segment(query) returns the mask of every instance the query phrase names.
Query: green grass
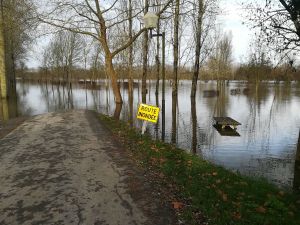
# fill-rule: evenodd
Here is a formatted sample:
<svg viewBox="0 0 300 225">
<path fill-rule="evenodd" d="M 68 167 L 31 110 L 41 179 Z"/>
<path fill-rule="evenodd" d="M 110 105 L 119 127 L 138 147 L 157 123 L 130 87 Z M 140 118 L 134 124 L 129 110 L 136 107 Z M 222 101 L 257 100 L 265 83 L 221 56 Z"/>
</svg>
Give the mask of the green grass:
<svg viewBox="0 0 300 225">
<path fill-rule="evenodd" d="M 264 180 L 260 180 L 239 175 L 229 171 L 223 168 L 212 164 L 196 156 L 190 154 L 169 144 L 153 140 L 149 137 L 140 135 L 137 131 L 124 122 L 115 120 L 100 114 L 100 118 L 106 125 L 121 141 L 128 150 L 132 152 L 136 160 L 141 164 L 146 167 L 150 166 L 160 173 L 164 174 L 170 182 L 175 183 L 184 199 L 188 199 L 189 204 L 183 208 L 180 214 L 186 224 L 197 224 L 197 212 L 201 212 L 210 224 L 221 225 L 233 224 L 246 225 L 300 225 L 300 195 L 297 193 L 292 193 L 284 192 Z"/>
</svg>

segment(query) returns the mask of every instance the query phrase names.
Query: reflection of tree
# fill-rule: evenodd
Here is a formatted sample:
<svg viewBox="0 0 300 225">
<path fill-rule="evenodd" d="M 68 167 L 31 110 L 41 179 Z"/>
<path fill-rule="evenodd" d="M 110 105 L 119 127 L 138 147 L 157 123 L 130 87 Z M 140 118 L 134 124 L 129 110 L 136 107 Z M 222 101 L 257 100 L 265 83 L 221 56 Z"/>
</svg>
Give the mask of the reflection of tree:
<svg viewBox="0 0 300 225">
<path fill-rule="evenodd" d="M 249 109 L 248 128 L 249 126 L 248 139 L 249 137 L 248 143 L 249 145 L 257 140 L 256 139 L 255 135 L 258 134 L 256 131 L 259 127 L 263 130 L 259 132 L 259 133 L 263 138 L 266 142 L 266 146 L 268 149 L 269 143 L 271 130 L 279 121 L 275 119 L 274 115 L 278 114 L 279 111 L 286 107 L 286 99 L 291 99 L 291 87 L 290 83 L 285 83 L 284 85 L 278 84 L 274 84 L 273 89 L 275 94 L 271 95 L 270 90 L 271 83 L 260 83 L 259 86 L 255 85 L 256 86 L 250 85 L 247 87 L 250 91 L 247 99 L 249 103 Z M 268 115 L 265 119 L 261 119 L 262 115 L 261 114 L 262 107 L 265 111 L 266 109 L 267 103 L 270 103 Z M 257 119 L 259 119 L 260 123 L 257 123 Z M 263 125 L 261 121 L 265 122 Z"/>
<path fill-rule="evenodd" d="M 100 91 L 92 89 L 91 92 L 92 97 L 93 101 L 93 107 L 96 111 L 98 108 L 98 104 L 100 100 L 99 93 L 100 95 Z"/>
<path fill-rule="evenodd" d="M 40 88 L 42 95 L 43 100 L 47 105 L 47 112 L 52 111 L 68 109 L 73 109 L 74 107 L 73 93 L 73 89 L 72 84 L 66 85 L 62 84 L 52 85 L 52 87 L 50 91 L 48 85 L 43 85 L 43 83 L 40 87 Z M 52 94 L 49 93 L 53 92 L 52 93 Z"/>
<path fill-rule="evenodd" d="M 248 140 L 248 147 L 253 143 L 256 141 L 256 136 L 255 136 L 257 132 L 255 132 L 260 124 L 261 123 L 257 123 L 257 119 L 259 119 L 260 121 L 262 105 L 265 104 L 270 96 L 268 83 L 266 84 L 257 82 L 253 84 L 249 83 L 248 82 L 246 89 L 249 90 L 247 96 L 247 100 L 249 104 L 249 116 L 247 120 L 248 126 L 249 128 L 249 132 L 247 132 Z M 270 136 L 270 131 L 268 128 L 266 134 Z M 271 113 L 272 111 L 272 107 L 271 105 L 270 112 Z M 270 118 L 268 118 L 268 121 L 270 121 Z M 274 99 L 273 97 L 273 101 L 274 103 Z"/>
<path fill-rule="evenodd" d="M 299 134 L 297 148 L 295 160 L 295 165 L 294 178 L 294 182 L 293 186 L 295 190 L 300 191 L 300 131 Z"/>
<path fill-rule="evenodd" d="M 225 81 L 218 81 L 217 84 L 217 90 L 219 91 L 219 95 L 218 95 L 215 107 L 214 115 L 217 116 L 226 116 L 227 114 L 227 110 L 229 107 L 229 100 L 227 95 L 226 92 L 227 87 L 225 85 Z"/>
<path fill-rule="evenodd" d="M 0 121 L 6 121 L 12 118 L 14 118 L 18 116 L 18 109 L 17 94 L 15 90 L 14 89 L 10 89 L 8 94 L 9 94 L 10 97 L 7 99 L 6 98 L 2 99 L 0 97 Z"/>
<path fill-rule="evenodd" d="M 177 116 L 179 113 L 177 111 L 178 103 L 177 105 L 178 101 L 178 97 L 177 95 L 172 98 L 172 128 L 171 141 L 172 143 L 176 143 L 177 127 Z"/>
<path fill-rule="evenodd" d="M 7 121 L 9 118 L 8 103 L 8 102 L 7 98 L 0 98 L 0 121 Z"/>
</svg>

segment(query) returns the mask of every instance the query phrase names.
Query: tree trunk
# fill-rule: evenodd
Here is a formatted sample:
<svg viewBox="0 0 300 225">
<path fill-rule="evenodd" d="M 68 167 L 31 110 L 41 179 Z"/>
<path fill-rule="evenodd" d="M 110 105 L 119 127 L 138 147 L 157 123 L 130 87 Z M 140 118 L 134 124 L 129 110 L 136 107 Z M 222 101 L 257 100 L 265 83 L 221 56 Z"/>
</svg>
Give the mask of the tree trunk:
<svg viewBox="0 0 300 225">
<path fill-rule="evenodd" d="M 3 29 L 3 23 L 2 4 L 2 0 L 1 2 L 1 7 L 0 24 L 0 84 L 1 98 L 7 98 L 7 82 L 6 77 L 5 60 L 5 47 Z"/>
<path fill-rule="evenodd" d="M 300 189 L 300 130 L 299 132 L 298 141 L 296 153 L 295 159 L 295 163 L 294 178 L 294 183 L 293 185 L 295 190 L 299 191 Z"/>
<path fill-rule="evenodd" d="M 133 126 L 133 45 L 130 45 L 129 48 L 128 70 L 128 79 L 129 77 L 128 84 L 128 90 L 129 112 L 130 116 L 129 121 L 131 126 Z M 132 16 L 132 0 L 129 0 L 128 20 L 129 22 L 129 38 L 132 39 L 132 23 L 133 25 Z"/>
<path fill-rule="evenodd" d="M 197 89 L 197 83 L 199 74 L 200 66 L 200 62 L 201 44 L 202 29 L 203 13 L 203 0 L 199 0 L 198 10 L 198 14 L 196 28 L 196 41 L 195 58 L 194 69 L 192 83 L 191 98 L 195 98 Z"/>
<path fill-rule="evenodd" d="M 192 153 L 195 154 L 197 153 L 197 140 L 198 142 L 197 137 L 197 118 L 196 107 L 196 103 L 195 98 L 191 98 L 191 109 L 192 125 Z"/>
<path fill-rule="evenodd" d="M 160 53 L 159 55 L 160 49 L 159 38 L 161 37 L 157 36 L 157 43 L 156 58 L 155 56 L 156 62 L 156 89 L 155 93 L 157 101 L 158 102 L 159 87 L 160 73 L 160 62 L 159 57 Z M 159 35 L 160 31 L 159 20 L 158 21 L 157 32 Z"/>
<path fill-rule="evenodd" d="M 148 36 L 148 32 L 144 32 L 143 43 L 143 65 L 142 82 L 142 102 L 145 103 L 146 103 L 147 88 L 146 85 L 147 73 L 148 55 L 148 40 L 149 40 Z M 147 0 L 145 0 L 145 9 L 144 11 L 145 15 L 148 11 L 149 7 L 149 1 Z"/>
<path fill-rule="evenodd" d="M 177 85 L 178 73 L 178 63 L 179 43 L 179 31 L 178 33 L 179 27 L 179 14 L 180 0 L 176 0 L 175 10 L 174 23 L 174 41 L 173 48 L 174 53 L 173 70 L 173 75 L 172 94 L 172 136 L 171 140 L 173 144 L 174 143 L 176 142 L 176 126 L 177 126 L 176 122 L 176 118 L 177 112 L 176 113 L 177 103 L 177 95 L 178 89 Z"/>
<path fill-rule="evenodd" d="M 123 103 L 122 98 L 118 84 L 117 74 L 113 66 L 112 57 L 112 56 L 107 54 L 105 57 L 106 65 L 106 71 L 109 76 L 111 80 L 112 89 L 115 97 L 115 100 L 116 104 L 121 104 Z"/>
</svg>

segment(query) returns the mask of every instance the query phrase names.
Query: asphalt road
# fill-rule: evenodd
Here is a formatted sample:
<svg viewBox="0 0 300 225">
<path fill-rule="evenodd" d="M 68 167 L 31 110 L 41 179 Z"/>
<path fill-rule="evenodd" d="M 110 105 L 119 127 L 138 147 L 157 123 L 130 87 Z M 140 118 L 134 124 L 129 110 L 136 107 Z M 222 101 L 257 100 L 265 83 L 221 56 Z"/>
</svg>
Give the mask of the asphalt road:
<svg viewBox="0 0 300 225">
<path fill-rule="evenodd" d="M 99 121 L 94 112 L 80 110 L 45 114 L 34 117 L 26 121 L 9 134 L 0 140 L 0 225 L 29 224 L 45 224 L 124 225 L 147 224 L 160 225 L 175 224 L 175 219 L 172 210 L 161 202 L 153 192 L 151 185 L 144 176 L 144 172 L 133 163 L 117 140 L 113 138 L 111 134 Z"/>
</svg>

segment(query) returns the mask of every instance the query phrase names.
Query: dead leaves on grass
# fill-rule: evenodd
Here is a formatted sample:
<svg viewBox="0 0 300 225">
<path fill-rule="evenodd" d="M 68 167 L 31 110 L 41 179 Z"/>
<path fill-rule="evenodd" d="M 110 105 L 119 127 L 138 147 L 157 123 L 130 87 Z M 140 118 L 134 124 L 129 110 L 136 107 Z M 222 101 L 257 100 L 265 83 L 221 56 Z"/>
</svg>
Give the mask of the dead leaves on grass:
<svg viewBox="0 0 300 225">
<path fill-rule="evenodd" d="M 227 202 L 228 201 L 228 197 L 226 193 L 220 190 L 217 190 L 218 195 L 219 195 L 224 202 Z"/>
<path fill-rule="evenodd" d="M 172 203 L 173 208 L 178 210 L 179 209 L 183 208 L 184 204 L 182 202 L 174 201 Z"/>
<path fill-rule="evenodd" d="M 264 214 L 265 212 L 266 214 L 267 209 L 262 206 L 260 206 L 256 208 L 256 212 Z"/>
</svg>

